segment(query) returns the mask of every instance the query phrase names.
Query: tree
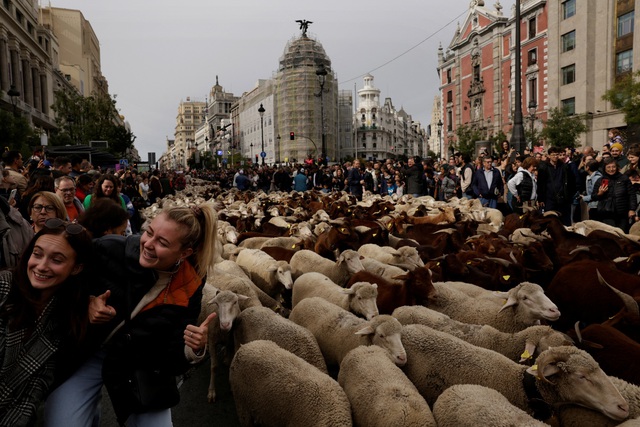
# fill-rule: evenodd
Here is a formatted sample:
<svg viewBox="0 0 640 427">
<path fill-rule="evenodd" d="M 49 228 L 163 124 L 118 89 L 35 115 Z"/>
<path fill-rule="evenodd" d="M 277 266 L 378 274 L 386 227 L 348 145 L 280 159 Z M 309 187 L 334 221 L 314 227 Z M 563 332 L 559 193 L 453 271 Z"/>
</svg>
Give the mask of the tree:
<svg viewBox="0 0 640 427">
<path fill-rule="evenodd" d="M 485 134 L 483 130 L 469 125 L 463 124 L 456 128 L 457 144 L 451 144 L 449 147 L 464 154 L 474 155 L 476 144 L 475 146 L 476 141 L 480 141 L 485 139 Z"/>
<path fill-rule="evenodd" d="M 15 115 L 12 113 L 4 110 L 0 110 L 0 147 L 3 151 L 5 147 L 22 152 L 26 158 L 28 152 L 30 156 L 29 149 L 29 145 L 39 145 L 39 137 L 26 119 L 20 115 Z M 33 143 L 37 138 L 37 144 Z"/>
<path fill-rule="evenodd" d="M 547 145 L 563 147 L 576 147 L 579 142 L 579 136 L 588 130 L 585 121 L 586 117 L 583 115 L 569 115 L 566 109 L 552 108 L 549 112 L 549 117 L 543 129 L 540 133 L 540 138 L 546 141 Z"/>
<path fill-rule="evenodd" d="M 640 70 L 634 73 L 630 73 L 617 80 L 611 89 L 607 90 L 602 97 L 603 100 L 611 102 L 613 107 L 620 110 L 624 113 L 627 125 L 640 125 Z"/>
<path fill-rule="evenodd" d="M 123 126 L 118 123 L 118 113 L 116 107 L 116 96 L 100 95 L 84 97 L 75 92 L 59 90 L 54 93 L 54 101 L 52 108 L 56 114 L 56 122 L 59 130 L 52 135 L 51 142 L 52 146 L 86 144 L 93 140 L 105 140 L 109 142 L 108 151 L 118 157 L 125 158 L 125 154 L 132 147 L 135 140 L 135 135 Z"/>
</svg>

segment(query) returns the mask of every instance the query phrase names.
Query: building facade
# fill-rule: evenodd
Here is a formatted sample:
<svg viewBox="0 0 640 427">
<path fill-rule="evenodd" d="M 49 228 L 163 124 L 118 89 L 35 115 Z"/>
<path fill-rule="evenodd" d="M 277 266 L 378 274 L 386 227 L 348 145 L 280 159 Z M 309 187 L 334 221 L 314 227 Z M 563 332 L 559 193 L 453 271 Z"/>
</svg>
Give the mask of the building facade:
<svg viewBox="0 0 640 427">
<path fill-rule="evenodd" d="M 206 102 L 200 101 L 192 101 L 190 97 L 186 97 L 186 101 L 181 101 L 178 107 L 174 135 L 174 139 L 171 145 L 167 144 L 167 152 L 169 155 L 168 163 L 173 165 L 177 169 L 186 169 L 190 153 L 196 148 L 196 130 L 201 127 L 205 120 Z"/>
<path fill-rule="evenodd" d="M 457 129 L 466 126 L 480 133 L 485 140 L 502 133 L 509 136 L 513 127 L 515 92 L 515 85 L 520 83 L 522 94 L 521 111 L 528 115 L 528 107 L 536 104 L 532 116 L 537 116 L 537 123 L 533 123 L 538 129 L 545 118 L 549 107 L 546 100 L 547 56 L 547 28 L 548 2 L 544 0 L 524 0 L 521 6 L 521 54 L 522 76 L 515 76 L 515 36 L 514 17 L 508 18 L 503 15 L 500 4 L 496 3 L 493 10 L 485 7 L 484 1 L 473 1 L 462 25 L 458 27 L 445 53 L 441 46 L 438 51 L 438 70 L 441 80 L 441 110 L 437 113 L 442 119 L 442 148 L 444 157 L 449 156 L 457 142 Z M 527 141 L 531 146 L 535 141 Z"/>
</svg>

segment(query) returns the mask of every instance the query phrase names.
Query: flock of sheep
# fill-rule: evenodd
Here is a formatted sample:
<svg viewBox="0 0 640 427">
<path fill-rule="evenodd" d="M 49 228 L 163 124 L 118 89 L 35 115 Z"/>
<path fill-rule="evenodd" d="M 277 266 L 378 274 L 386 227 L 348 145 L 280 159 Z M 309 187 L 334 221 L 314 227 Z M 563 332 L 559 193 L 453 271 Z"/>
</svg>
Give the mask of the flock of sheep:
<svg viewBox="0 0 640 427">
<path fill-rule="evenodd" d="M 495 292 L 464 282 L 431 282 L 432 272 L 414 247 L 363 243 L 356 248 L 343 250 L 330 241 L 329 233 L 350 233 L 320 208 L 312 214 L 298 208 L 274 208 L 291 202 L 289 193 L 256 194 L 252 199 L 234 191 L 220 193 L 201 181 L 142 213 L 149 220 L 165 206 L 198 204 L 212 198 L 220 219 L 218 229 L 221 257 L 206 281 L 202 303 L 202 318 L 215 310 L 219 320 L 210 328 L 211 378 L 207 399 L 212 403 L 216 398 L 214 375 L 219 362 L 215 349 L 224 344 L 231 355 L 229 377 L 240 424 L 244 426 L 473 426 L 640 426 L 640 387 L 607 375 L 588 353 L 577 348 L 570 337 L 545 325 L 560 319 L 561 313 L 539 285 L 525 281 L 505 292 Z M 449 215 L 449 208 L 428 197 L 406 198 L 389 200 L 395 207 L 383 216 L 409 216 L 426 206 L 432 217 Z M 479 223 L 486 234 L 500 230 L 503 219 L 498 211 L 470 205 L 465 214 Z M 240 220 L 251 221 L 252 230 L 266 230 L 272 225 L 288 232 L 281 236 L 253 231 L 242 233 L 237 229 Z M 368 208 L 372 201 L 357 202 L 344 194 L 341 200 Z M 397 243 L 400 238 L 389 233 L 388 240 Z M 381 211 L 375 219 L 385 225 Z M 356 235 L 364 236 L 368 230 L 360 228 Z"/>
</svg>

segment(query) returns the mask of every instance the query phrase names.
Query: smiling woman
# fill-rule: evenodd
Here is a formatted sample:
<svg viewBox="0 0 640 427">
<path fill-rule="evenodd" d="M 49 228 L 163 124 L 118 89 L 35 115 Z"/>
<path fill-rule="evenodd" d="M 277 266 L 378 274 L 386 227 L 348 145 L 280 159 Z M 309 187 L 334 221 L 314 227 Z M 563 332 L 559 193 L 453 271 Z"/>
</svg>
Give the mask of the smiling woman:
<svg viewBox="0 0 640 427">
<path fill-rule="evenodd" d="M 71 351 L 84 336 L 88 322 L 87 312 L 88 298 L 83 293 L 80 285 L 83 281 L 81 275 L 85 263 L 90 256 L 92 250 L 90 237 L 83 227 L 54 218 L 45 222 L 42 229 L 32 240 L 26 249 L 17 268 L 11 271 L 0 272 L 0 363 L 4 367 L 0 381 L 0 388 L 3 392 L 0 398 L 0 425 L 24 426 L 33 424 L 37 406 L 47 393 L 54 380 L 54 372 L 59 355 Z"/>
<path fill-rule="evenodd" d="M 205 356 L 210 316 L 201 324 L 197 324 L 206 272 L 212 267 L 219 252 L 219 246 L 216 242 L 217 228 L 216 212 L 210 202 L 197 207 L 167 209 L 153 219 L 143 235 L 121 236 L 109 235 L 93 241 L 96 252 L 94 264 L 99 272 L 93 279 L 94 288 L 89 313 L 92 324 L 92 342 L 87 344 L 87 350 L 93 355 L 63 384 L 50 395 L 45 408 L 45 426 L 90 426 L 95 418 L 103 382 L 109 392 L 119 422 L 139 426 L 171 426 L 171 406 L 177 402 L 157 404 L 152 411 L 148 406 L 138 405 L 131 396 L 131 384 L 141 371 L 148 374 L 152 371 L 171 382 L 175 375 L 182 373 Z M 99 349 L 106 340 L 106 345 Z"/>
</svg>

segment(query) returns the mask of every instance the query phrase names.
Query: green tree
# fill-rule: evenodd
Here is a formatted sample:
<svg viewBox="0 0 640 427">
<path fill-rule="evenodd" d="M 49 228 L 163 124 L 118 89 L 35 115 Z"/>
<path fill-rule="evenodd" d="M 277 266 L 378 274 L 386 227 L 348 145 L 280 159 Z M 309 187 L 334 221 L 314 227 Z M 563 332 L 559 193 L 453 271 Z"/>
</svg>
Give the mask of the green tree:
<svg viewBox="0 0 640 427">
<path fill-rule="evenodd" d="M 502 148 L 502 141 L 506 140 L 510 140 L 509 139 L 505 133 L 501 130 L 498 130 L 500 131 L 490 137 L 489 140 L 492 141 L 493 152 L 497 153 L 501 152 Z"/>
<path fill-rule="evenodd" d="M 128 148 L 132 148 L 135 140 L 135 135 L 118 123 L 118 113 L 116 107 L 116 96 L 99 95 L 84 97 L 75 92 L 55 91 L 52 108 L 56 114 L 56 123 L 59 130 L 51 137 L 51 145 L 66 145 L 87 144 L 93 140 L 105 140 L 109 142 L 108 151 L 118 157 L 124 158 Z"/>
<path fill-rule="evenodd" d="M 549 112 L 549 117 L 543 129 L 540 133 L 540 138 L 546 141 L 547 145 L 563 147 L 576 147 L 579 142 L 579 136 L 587 131 L 588 129 L 585 123 L 586 117 L 583 115 L 569 115 L 565 109 L 553 108 Z"/>
<path fill-rule="evenodd" d="M 476 141 L 480 141 L 485 139 L 485 135 L 484 131 L 475 127 L 464 124 L 456 128 L 457 143 L 452 144 L 449 146 L 455 150 L 453 151 L 459 151 L 464 154 L 474 155 L 475 151 L 475 145 Z"/>
<path fill-rule="evenodd" d="M 29 123 L 23 116 L 15 115 L 11 112 L 0 110 L 0 149 L 4 150 L 5 147 L 22 152 L 23 156 L 30 155 L 29 150 L 29 145 L 39 145 L 39 137 Z M 38 142 L 36 144 L 32 144 L 36 138 Z"/>
<path fill-rule="evenodd" d="M 606 91 L 602 99 L 610 102 L 614 108 L 621 110 L 624 114 L 627 125 L 640 125 L 640 70 L 634 73 L 630 73 L 616 81 L 612 88 Z"/>
</svg>

